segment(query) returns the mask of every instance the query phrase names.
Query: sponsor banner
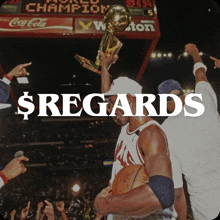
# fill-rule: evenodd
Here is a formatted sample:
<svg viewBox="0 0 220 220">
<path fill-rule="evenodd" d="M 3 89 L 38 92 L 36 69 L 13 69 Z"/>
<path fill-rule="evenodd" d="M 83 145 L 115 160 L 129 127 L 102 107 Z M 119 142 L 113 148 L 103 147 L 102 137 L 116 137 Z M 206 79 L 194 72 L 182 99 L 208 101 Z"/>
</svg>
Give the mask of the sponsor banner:
<svg viewBox="0 0 220 220">
<path fill-rule="evenodd" d="M 52 18 L 46 17 L 48 18 L 42 17 L 0 17 L 0 32 L 7 32 L 26 33 L 24 32 L 31 33 L 54 33 L 69 34 L 73 32 L 73 22 L 72 18 Z"/>
<path fill-rule="evenodd" d="M 105 25 L 102 19 L 81 18 L 76 18 L 75 21 L 75 33 L 103 33 L 105 29 Z M 130 25 L 126 28 L 125 32 L 146 33 L 156 33 L 156 21 L 154 20 L 148 20 L 145 19 L 141 20 L 132 20 Z"/>
</svg>

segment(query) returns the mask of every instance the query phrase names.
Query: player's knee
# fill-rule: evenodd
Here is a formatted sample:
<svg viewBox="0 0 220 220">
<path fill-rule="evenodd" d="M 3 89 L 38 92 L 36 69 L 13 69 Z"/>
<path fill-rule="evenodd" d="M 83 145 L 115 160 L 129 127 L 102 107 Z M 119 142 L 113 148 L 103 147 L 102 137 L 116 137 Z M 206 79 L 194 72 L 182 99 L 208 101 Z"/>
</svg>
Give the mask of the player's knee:
<svg viewBox="0 0 220 220">
<path fill-rule="evenodd" d="M 173 205 L 174 201 L 174 184 L 172 179 L 165 176 L 160 175 L 157 175 L 150 177 L 150 180 L 148 184 L 151 188 L 154 193 L 160 202 L 161 205 L 163 209 L 167 208 Z"/>
</svg>

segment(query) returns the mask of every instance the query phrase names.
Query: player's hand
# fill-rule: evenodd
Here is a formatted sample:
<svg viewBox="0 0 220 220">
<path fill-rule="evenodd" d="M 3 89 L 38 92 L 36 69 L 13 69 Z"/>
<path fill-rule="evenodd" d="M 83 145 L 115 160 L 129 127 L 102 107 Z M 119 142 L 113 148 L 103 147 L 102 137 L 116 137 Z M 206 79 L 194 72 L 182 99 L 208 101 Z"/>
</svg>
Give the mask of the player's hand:
<svg viewBox="0 0 220 220">
<path fill-rule="evenodd" d="M 105 188 L 96 196 L 105 197 L 112 195 L 112 188 L 113 187 L 109 186 Z"/>
<path fill-rule="evenodd" d="M 30 63 L 28 63 L 20 64 L 13 68 L 7 75 L 8 76 L 12 78 L 15 77 L 19 77 L 29 75 L 29 72 L 26 71 L 26 67 L 30 66 L 32 63 L 31 61 Z"/>
<path fill-rule="evenodd" d="M 108 214 L 105 209 L 106 208 L 103 201 L 108 197 L 112 195 L 112 188 L 113 187 L 109 186 L 105 188 L 96 196 L 94 203 L 94 207 L 97 212 L 102 215 L 106 215 Z"/>
<path fill-rule="evenodd" d="M 56 203 L 57 210 L 60 212 L 64 212 L 64 207 L 65 205 L 63 201 L 60 201 Z"/>
<path fill-rule="evenodd" d="M 192 55 L 199 52 L 199 51 L 196 45 L 191 43 L 187 44 L 185 46 L 185 53 L 186 51 L 189 55 L 194 56 Z"/>
<path fill-rule="evenodd" d="M 220 68 L 220 59 L 218 59 L 214 57 L 210 56 L 210 60 L 211 58 L 214 62 L 214 66 L 215 64 L 214 69 L 219 68 Z"/>
<path fill-rule="evenodd" d="M 12 179 L 16 177 L 22 173 L 26 172 L 27 170 L 22 162 L 22 161 L 26 161 L 30 160 L 26 157 L 24 156 L 20 156 L 22 157 L 15 158 L 7 164 L 5 168 L 1 171 L 6 177 L 8 180 Z"/>
<path fill-rule="evenodd" d="M 110 52 L 106 54 L 105 55 L 102 51 L 98 51 L 98 54 L 101 55 L 102 59 L 101 63 L 101 67 L 108 68 L 108 66 L 112 65 L 112 64 L 116 63 L 116 62 L 118 59 L 118 55 L 115 55 L 115 50 L 114 50 Z"/>
</svg>

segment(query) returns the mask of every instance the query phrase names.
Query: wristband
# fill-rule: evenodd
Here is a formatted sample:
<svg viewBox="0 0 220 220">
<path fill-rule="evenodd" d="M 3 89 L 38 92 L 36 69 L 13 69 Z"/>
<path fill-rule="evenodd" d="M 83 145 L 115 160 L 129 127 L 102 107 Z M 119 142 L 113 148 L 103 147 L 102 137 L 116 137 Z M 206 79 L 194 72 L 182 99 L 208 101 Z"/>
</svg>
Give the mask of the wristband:
<svg viewBox="0 0 220 220">
<path fill-rule="evenodd" d="M 0 171 L 0 176 L 2 179 L 4 183 L 5 186 L 8 182 L 8 180 L 6 176 Z"/>
<path fill-rule="evenodd" d="M 4 77 L 11 81 L 12 79 L 12 78 L 5 74 Z"/>
<path fill-rule="evenodd" d="M 4 78 L 2 80 L 5 84 L 10 85 L 12 78 L 6 75 L 4 75 Z"/>
<path fill-rule="evenodd" d="M 201 62 L 198 62 L 194 64 L 193 71 L 194 76 L 195 76 L 196 70 L 200 68 L 204 68 L 205 70 L 206 71 L 207 71 L 207 67 Z"/>
</svg>

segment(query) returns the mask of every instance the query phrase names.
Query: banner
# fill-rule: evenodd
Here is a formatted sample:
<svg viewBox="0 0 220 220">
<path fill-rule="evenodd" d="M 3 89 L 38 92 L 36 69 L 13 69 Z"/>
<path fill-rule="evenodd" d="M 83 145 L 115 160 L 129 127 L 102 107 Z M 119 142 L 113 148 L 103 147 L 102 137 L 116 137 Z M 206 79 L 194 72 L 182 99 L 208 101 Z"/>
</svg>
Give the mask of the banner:
<svg viewBox="0 0 220 220">
<path fill-rule="evenodd" d="M 0 17 L 0 32 L 14 32 L 18 33 L 21 32 L 26 33 L 24 32 L 32 33 L 36 33 L 34 32 L 41 33 L 64 33 L 69 34 L 73 32 L 73 24 L 72 26 L 73 21 L 72 18 L 54 18 L 46 17 L 48 18 L 42 17 L 21 17 L 17 16 L 19 17 Z"/>
</svg>

